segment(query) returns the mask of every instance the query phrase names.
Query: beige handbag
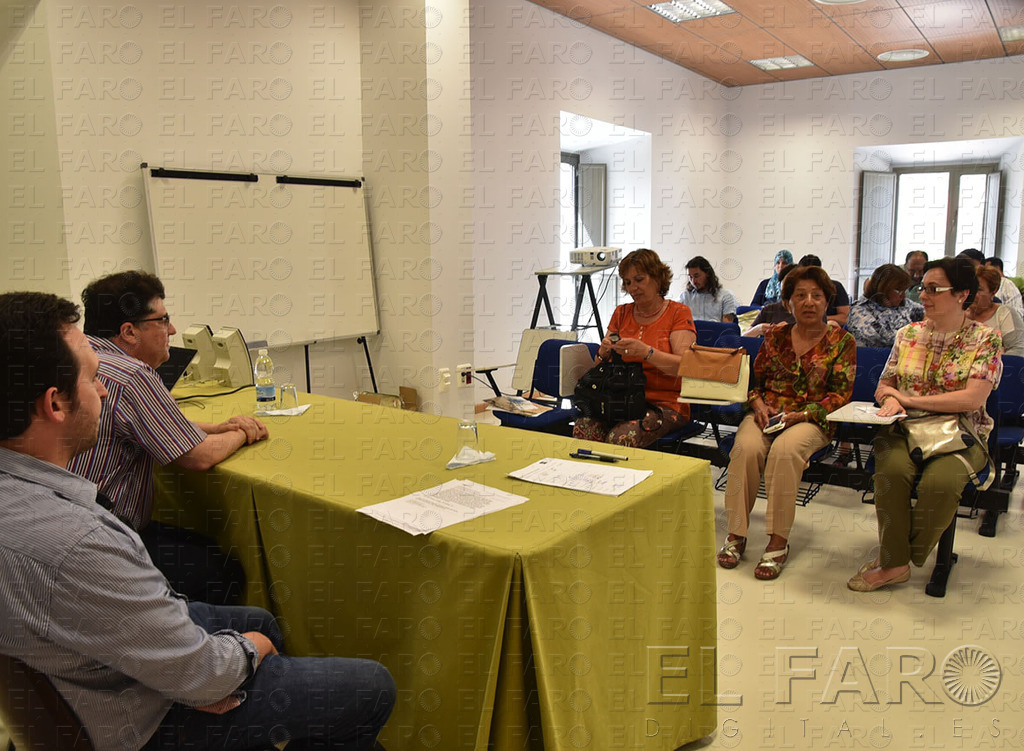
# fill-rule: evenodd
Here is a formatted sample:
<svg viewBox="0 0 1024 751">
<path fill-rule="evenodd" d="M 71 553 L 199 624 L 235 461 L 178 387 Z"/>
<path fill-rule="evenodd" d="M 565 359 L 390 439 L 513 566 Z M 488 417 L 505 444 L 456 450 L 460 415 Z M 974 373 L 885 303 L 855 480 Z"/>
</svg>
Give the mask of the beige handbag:
<svg viewBox="0 0 1024 751">
<path fill-rule="evenodd" d="M 910 457 L 918 466 L 932 457 L 948 454 L 953 454 L 964 463 L 972 482 L 982 490 L 987 489 L 994 479 L 995 473 L 991 457 L 988 455 L 987 446 L 975 434 L 968 418 L 960 413 L 932 413 L 914 410 L 908 412 L 908 417 L 899 423 L 899 428 L 906 438 Z M 986 455 L 990 472 L 985 482 L 981 482 L 964 457 L 958 453 L 975 445 L 980 444 Z"/>
<path fill-rule="evenodd" d="M 742 403 L 747 401 L 750 372 L 750 359 L 745 347 L 727 348 L 709 347 L 694 344 L 682 353 L 678 371 L 681 378 L 680 402 L 704 404 L 719 404 Z"/>
</svg>

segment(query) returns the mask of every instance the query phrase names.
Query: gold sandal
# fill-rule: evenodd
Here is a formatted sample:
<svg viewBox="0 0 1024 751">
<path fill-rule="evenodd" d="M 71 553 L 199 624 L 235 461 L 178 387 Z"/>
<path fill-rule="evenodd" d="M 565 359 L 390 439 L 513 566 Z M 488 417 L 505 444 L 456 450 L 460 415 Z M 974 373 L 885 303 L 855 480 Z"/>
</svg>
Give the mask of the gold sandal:
<svg viewBox="0 0 1024 751">
<path fill-rule="evenodd" d="M 788 543 L 783 549 L 771 551 L 765 551 L 762 556 L 754 571 L 755 578 L 762 580 L 774 580 L 779 576 L 784 565 L 787 562 L 790 550 Z M 759 574 L 757 569 L 767 569 L 768 574 Z"/>
<path fill-rule="evenodd" d="M 746 543 L 746 538 L 737 538 L 732 540 L 726 540 L 724 545 L 719 550 L 717 556 L 717 561 L 719 566 L 726 569 L 733 569 L 737 567 L 745 551 Z"/>
</svg>

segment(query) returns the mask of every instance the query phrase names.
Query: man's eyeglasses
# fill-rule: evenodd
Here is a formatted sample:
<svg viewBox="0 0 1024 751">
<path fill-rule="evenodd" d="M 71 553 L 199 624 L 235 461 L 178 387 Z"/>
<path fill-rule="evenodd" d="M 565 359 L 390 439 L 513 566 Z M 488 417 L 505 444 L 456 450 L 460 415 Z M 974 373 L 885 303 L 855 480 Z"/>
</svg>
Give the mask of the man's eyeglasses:
<svg viewBox="0 0 1024 751">
<path fill-rule="evenodd" d="M 946 286 L 926 285 L 921 287 L 921 293 L 926 293 L 931 296 L 941 293 L 953 290 L 954 286 Z"/>
<path fill-rule="evenodd" d="M 170 321 L 170 315 L 165 313 L 163 316 L 149 318 L 139 319 L 136 320 L 132 323 L 139 324 L 149 322 L 158 322 L 165 326 L 169 325 Z"/>
</svg>

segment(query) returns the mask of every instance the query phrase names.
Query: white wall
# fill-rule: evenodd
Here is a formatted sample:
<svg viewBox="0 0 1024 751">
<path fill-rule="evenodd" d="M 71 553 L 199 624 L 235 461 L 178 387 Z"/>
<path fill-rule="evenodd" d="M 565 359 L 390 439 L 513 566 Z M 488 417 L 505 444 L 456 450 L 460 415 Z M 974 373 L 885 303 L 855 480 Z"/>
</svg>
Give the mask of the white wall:
<svg viewBox="0 0 1024 751">
<path fill-rule="evenodd" d="M 750 299 L 759 280 L 770 274 L 773 255 L 781 248 L 820 255 L 830 274 L 848 280 L 856 235 L 857 169 L 853 149 L 863 146 L 1018 136 L 1024 133 L 1023 57 L 1018 57 L 754 87 L 727 89 L 523 0 L 511 0 L 498 9 L 483 0 L 473 0 L 474 147 L 480 167 L 475 174 L 478 195 L 476 263 L 489 272 L 477 281 L 477 350 L 497 362 L 514 357 L 517 333 L 528 325 L 536 288 L 531 271 L 551 265 L 557 256 L 557 191 L 558 111 L 562 109 L 652 133 L 651 245 L 682 277 L 682 262 L 697 253 L 706 256 L 742 304 Z M 1019 191 L 1007 226 L 1019 225 Z M 552 196 L 551 205 L 526 202 L 522 196 Z M 1004 257 L 1016 260 L 1018 252 L 1004 244 Z M 1010 245 L 1021 243 L 1018 231 Z"/>
<path fill-rule="evenodd" d="M 729 107 L 743 127 L 728 142 L 743 158 L 743 164 L 732 177 L 743 190 L 743 202 L 725 213 L 744 233 L 745 262 L 737 285 L 740 299 L 749 296 L 778 248 L 790 248 L 797 258 L 808 252 L 821 256 L 828 271 L 840 280 L 848 281 L 856 239 L 858 169 L 866 167 L 853 160 L 855 148 L 893 144 L 922 143 L 1019 136 L 1024 122 L 1024 94 L 1019 85 L 1024 73 L 1024 57 L 913 68 L 877 74 L 864 74 L 747 88 Z M 1019 225 L 1019 204 L 1006 218 L 1009 226 Z M 1004 245 L 1004 257 L 1015 261 L 1017 250 Z"/>
<path fill-rule="evenodd" d="M 472 401 L 471 389 L 439 393 L 435 369 L 472 361 L 472 288 L 463 259 L 471 257 L 472 224 L 462 185 L 469 184 L 468 13 L 465 0 L 414 3 L 331 1 L 315 4 L 171 4 L 150 0 L 116 7 L 93 0 L 70 3 L 42 0 L 32 4 L 5 3 L 1 81 L 5 95 L 4 196 L 12 218 L 4 227 L 3 289 L 45 288 L 77 298 L 85 284 L 102 274 L 134 267 L 157 272 L 166 284 L 172 317 L 191 270 L 154 267 L 139 164 L 176 168 L 368 177 L 370 190 L 383 336 L 370 339 L 379 387 L 395 394 L 399 385 L 415 386 L 429 409 L 460 415 Z M 371 385 L 361 346 L 350 340 L 316 344 L 311 352 L 313 390 L 347 398 Z M 303 352 L 295 347 L 273 351 L 281 379 L 304 383 Z M 40 257 L 41 280 L 23 277 L 24 258 Z M 215 328 L 233 323 L 211 309 L 196 314 Z M 224 258 L 246 267 L 244 246 L 224 247 Z M 251 303 L 242 277 L 235 293 L 243 306 Z M 16 149 L 32 162 L 12 159 Z M 27 246 L 25 236 L 42 238 Z"/>
<path fill-rule="evenodd" d="M 718 193 L 723 181 L 723 164 L 732 164 L 722 134 L 731 124 L 722 120 L 731 91 L 665 61 L 532 4 L 515 0 L 498 4 L 473 0 L 472 51 L 473 131 L 476 243 L 475 247 L 476 343 L 478 361 L 513 362 L 520 334 L 529 324 L 538 287 L 533 272 L 556 265 L 558 257 L 558 214 L 559 114 L 561 110 L 651 133 L 651 199 L 643 213 L 649 212 L 648 240 L 675 269 L 694 254 L 723 255 L 730 232 L 719 226 Z"/>
</svg>

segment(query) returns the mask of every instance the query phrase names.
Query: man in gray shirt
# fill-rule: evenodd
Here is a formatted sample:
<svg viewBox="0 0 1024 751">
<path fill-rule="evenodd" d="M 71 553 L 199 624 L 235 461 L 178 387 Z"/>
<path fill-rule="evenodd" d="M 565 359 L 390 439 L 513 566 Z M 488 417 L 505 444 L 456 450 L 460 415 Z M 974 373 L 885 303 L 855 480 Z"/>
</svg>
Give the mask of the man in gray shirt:
<svg viewBox="0 0 1024 751">
<path fill-rule="evenodd" d="M 0 650 L 44 673 L 77 714 L 97 751 L 126 751 L 174 749 L 263 749 L 287 739 L 296 748 L 370 749 L 395 700 L 395 686 L 385 667 L 373 661 L 341 658 L 294 658 L 281 655 L 282 635 L 270 613 L 260 609 L 188 603 L 169 588 L 134 531 L 103 508 L 94 484 L 65 470 L 68 460 L 95 443 L 104 388 L 97 378 L 98 358 L 75 323 L 79 313 L 72 302 L 44 293 L 0 294 L 0 451 L 0 513 L 5 523 L 0 545 Z"/>
</svg>

